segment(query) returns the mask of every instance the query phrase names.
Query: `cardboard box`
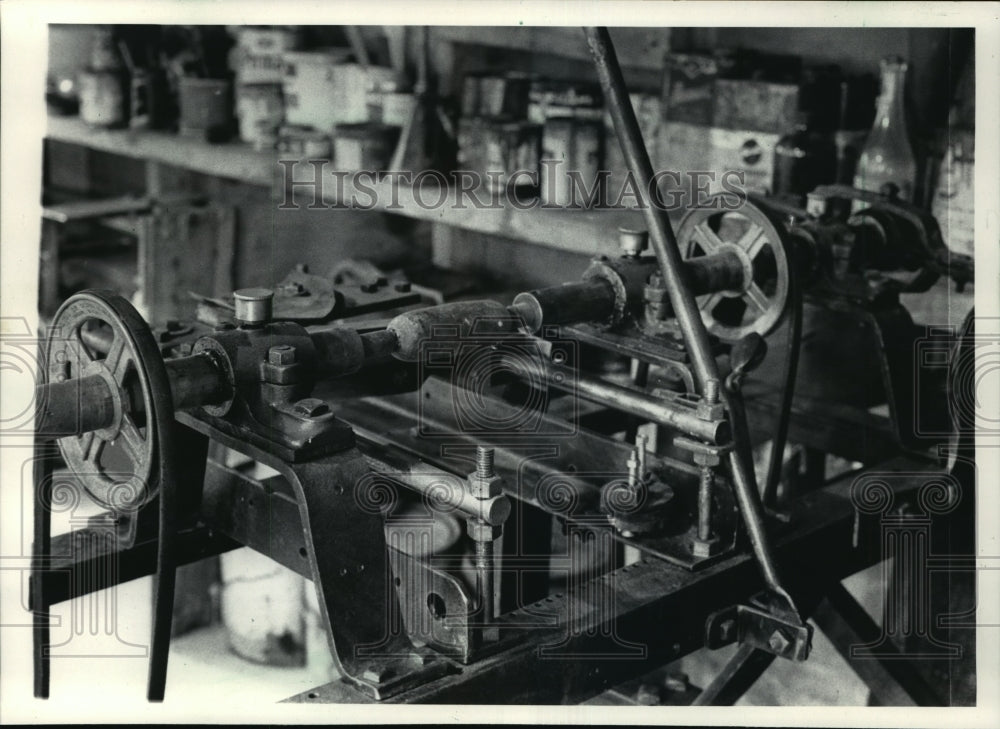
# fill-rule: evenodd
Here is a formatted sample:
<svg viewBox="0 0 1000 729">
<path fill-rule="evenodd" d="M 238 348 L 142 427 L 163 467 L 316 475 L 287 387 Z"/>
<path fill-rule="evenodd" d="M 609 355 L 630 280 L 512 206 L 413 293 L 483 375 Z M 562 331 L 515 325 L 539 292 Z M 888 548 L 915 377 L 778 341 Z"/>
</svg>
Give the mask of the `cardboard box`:
<svg viewBox="0 0 1000 729">
<path fill-rule="evenodd" d="M 727 59 L 704 53 L 669 53 L 666 58 L 663 85 L 663 118 L 668 121 L 707 125 L 712 124 L 714 87 L 717 78 L 727 65 Z"/>
<path fill-rule="evenodd" d="M 653 164 L 656 171 L 671 171 L 673 175 L 661 177 L 661 190 L 673 200 L 680 202 L 679 193 L 685 193 L 684 206 L 690 205 L 696 196 L 695 186 L 706 186 L 710 193 L 724 192 L 723 177 L 726 172 L 734 172 L 743 174 L 742 188 L 748 192 L 763 193 L 771 190 L 773 181 L 773 158 L 779 135 L 746 130 L 731 130 L 674 122 L 666 122 L 661 126 Z M 729 177 L 730 187 L 740 186 L 739 178 Z"/>
<path fill-rule="evenodd" d="M 712 126 L 724 129 L 757 131 L 782 135 L 795 129 L 799 113 L 799 85 L 759 81 L 718 79 L 715 84 L 715 92 L 713 103 Z"/>
</svg>

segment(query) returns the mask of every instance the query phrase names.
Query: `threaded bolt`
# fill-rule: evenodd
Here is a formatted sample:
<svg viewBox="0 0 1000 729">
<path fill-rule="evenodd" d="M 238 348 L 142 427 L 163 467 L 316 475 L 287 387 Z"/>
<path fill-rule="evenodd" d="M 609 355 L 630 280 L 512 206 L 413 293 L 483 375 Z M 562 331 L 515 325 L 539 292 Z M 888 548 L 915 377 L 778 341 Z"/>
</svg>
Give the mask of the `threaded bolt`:
<svg viewBox="0 0 1000 729">
<path fill-rule="evenodd" d="M 482 446 L 477 446 L 476 459 L 477 476 L 481 478 L 490 478 L 495 475 L 494 466 L 494 449 Z"/>
<path fill-rule="evenodd" d="M 704 399 L 707 404 L 713 405 L 718 403 L 719 399 L 719 382 L 715 379 L 710 379 L 705 382 L 704 393 Z"/>
<path fill-rule="evenodd" d="M 702 540 L 707 540 L 711 538 L 711 517 L 712 501 L 713 471 L 707 466 L 701 466 L 698 500 L 698 523 L 697 530 L 698 538 Z"/>
</svg>

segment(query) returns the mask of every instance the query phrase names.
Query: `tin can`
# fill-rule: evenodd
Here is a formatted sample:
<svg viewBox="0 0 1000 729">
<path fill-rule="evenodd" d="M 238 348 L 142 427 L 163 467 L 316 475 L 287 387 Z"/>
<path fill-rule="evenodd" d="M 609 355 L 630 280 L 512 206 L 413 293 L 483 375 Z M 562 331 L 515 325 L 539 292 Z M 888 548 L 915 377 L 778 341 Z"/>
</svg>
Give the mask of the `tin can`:
<svg viewBox="0 0 1000 729">
<path fill-rule="evenodd" d="M 345 49 L 332 49 L 327 51 L 285 52 L 285 74 L 283 78 L 283 88 L 286 104 L 286 118 L 291 124 L 311 126 L 323 131 L 333 132 L 337 125 L 368 121 L 368 92 L 374 89 L 385 88 L 398 80 L 394 69 L 341 63 L 349 52 Z"/>
<path fill-rule="evenodd" d="M 180 135 L 215 141 L 224 141 L 231 135 L 233 111 L 231 88 L 229 80 L 182 77 L 179 84 Z"/>
<path fill-rule="evenodd" d="M 126 102 L 122 76 L 114 71 L 84 71 L 79 74 L 80 92 L 80 117 L 88 125 L 99 127 L 121 127 L 126 121 Z"/>
<path fill-rule="evenodd" d="M 389 166 L 400 132 L 398 127 L 374 123 L 338 125 L 333 140 L 334 160 L 338 170 L 355 171 L 365 170 L 376 171 L 385 171 Z"/>
<path fill-rule="evenodd" d="M 543 127 L 540 184 L 540 193 L 543 204 L 564 207 L 590 207 L 601 202 L 603 195 L 598 174 L 601 166 L 603 127 L 602 122 L 570 117 L 549 118 Z M 579 189 L 580 181 L 587 189 Z"/>
<path fill-rule="evenodd" d="M 531 75 L 518 72 L 510 72 L 500 75 L 485 75 L 479 78 L 478 107 L 478 116 L 514 120 L 526 120 L 531 82 Z"/>
<path fill-rule="evenodd" d="M 331 159 L 332 146 L 329 134 L 306 127 L 291 125 L 285 125 L 280 128 L 278 135 L 278 151 L 284 158 L 301 160 L 316 159 Z"/>
<path fill-rule="evenodd" d="M 529 186 L 529 175 L 518 175 L 516 180 L 512 179 L 516 172 L 527 172 L 537 176 L 541 141 L 541 127 L 527 122 L 509 122 L 487 119 L 462 119 L 459 124 L 458 141 L 458 161 L 463 169 L 479 173 L 487 189 L 502 190 L 513 181 L 521 187 Z"/>
<path fill-rule="evenodd" d="M 462 84 L 461 101 L 460 106 L 461 116 L 465 118 L 473 118 L 479 116 L 480 102 L 480 92 L 481 82 L 484 74 L 476 73 L 471 73 L 464 76 Z"/>
<path fill-rule="evenodd" d="M 241 140 L 253 144 L 256 149 L 262 150 L 274 147 L 283 118 L 284 110 L 282 95 L 282 88 L 280 84 L 248 84 L 237 87 L 237 113 Z"/>
</svg>

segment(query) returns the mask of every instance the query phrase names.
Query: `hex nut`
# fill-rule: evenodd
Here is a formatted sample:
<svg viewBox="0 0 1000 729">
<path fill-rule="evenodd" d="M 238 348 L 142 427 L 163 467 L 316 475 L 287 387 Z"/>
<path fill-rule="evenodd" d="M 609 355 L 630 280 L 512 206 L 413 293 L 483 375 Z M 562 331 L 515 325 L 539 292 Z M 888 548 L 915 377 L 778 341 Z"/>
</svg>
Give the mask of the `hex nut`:
<svg viewBox="0 0 1000 729">
<path fill-rule="evenodd" d="M 467 482 L 470 494 L 475 498 L 480 499 L 485 499 L 500 495 L 502 492 L 502 478 L 496 474 L 487 478 L 480 477 L 476 472 L 471 472 L 467 477 Z"/>
<path fill-rule="evenodd" d="M 277 365 L 287 365 L 295 363 L 297 359 L 297 353 L 295 347 L 290 345 L 277 345 L 270 347 L 268 354 L 268 360 L 270 364 Z"/>
<path fill-rule="evenodd" d="M 713 467 L 718 465 L 721 463 L 721 459 L 719 455 L 714 453 L 709 453 L 695 452 L 693 455 L 693 462 L 697 465 L 702 466 Z"/>
<path fill-rule="evenodd" d="M 691 539 L 691 550 L 694 557 L 703 559 L 713 556 L 721 551 L 721 543 L 718 537 L 714 535 L 706 540 L 695 537 Z"/>
<path fill-rule="evenodd" d="M 770 637 L 768 641 L 769 647 L 778 655 L 783 655 L 787 650 L 791 644 L 787 637 L 779 630 L 775 630 Z"/>
<path fill-rule="evenodd" d="M 502 535 L 502 526 L 493 526 L 487 523 L 477 519 L 467 519 L 467 525 L 468 535 L 474 542 L 493 542 Z"/>
</svg>

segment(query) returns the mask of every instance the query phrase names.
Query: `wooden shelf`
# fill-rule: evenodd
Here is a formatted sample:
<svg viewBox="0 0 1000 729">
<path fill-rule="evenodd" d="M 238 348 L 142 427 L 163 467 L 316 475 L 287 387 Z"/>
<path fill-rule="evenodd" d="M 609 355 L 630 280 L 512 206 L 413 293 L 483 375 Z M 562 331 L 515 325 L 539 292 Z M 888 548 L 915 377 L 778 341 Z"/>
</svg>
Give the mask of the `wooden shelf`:
<svg viewBox="0 0 1000 729">
<path fill-rule="evenodd" d="M 170 133 L 149 131 L 95 129 L 84 124 L 79 118 L 50 116 L 48 120 L 48 139 L 75 144 L 102 151 L 172 165 L 208 175 L 234 179 L 256 185 L 271 186 L 278 171 L 275 152 L 257 152 L 247 145 L 240 143 L 212 144 Z"/>
<path fill-rule="evenodd" d="M 443 194 L 429 187 L 416 190 L 398 181 L 388 180 L 373 186 L 377 192 L 374 197 L 360 187 L 336 183 L 331 164 L 324 171 L 321 188 L 323 205 L 331 206 L 354 202 L 354 207 L 375 210 L 585 255 L 617 253 L 616 232 L 620 226 L 644 227 L 641 212 L 621 209 L 580 210 L 532 208 L 522 210 L 506 204 L 500 208 L 474 209 L 465 197 L 460 202 L 458 192 L 450 189 Z M 120 155 L 171 165 L 209 175 L 233 179 L 278 190 L 283 183 L 276 152 L 257 152 L 242 143 L 211 144 L 162 132 L 95 129 L 72 117 L 49 117 L 48 138 Z M 313 202 L 311 190 L 299 187 L 293 201 L 303 209 Z M 299 163 L 292 178 L 299 182 L 312 179 L 312 166 Z"/>
</svg>

